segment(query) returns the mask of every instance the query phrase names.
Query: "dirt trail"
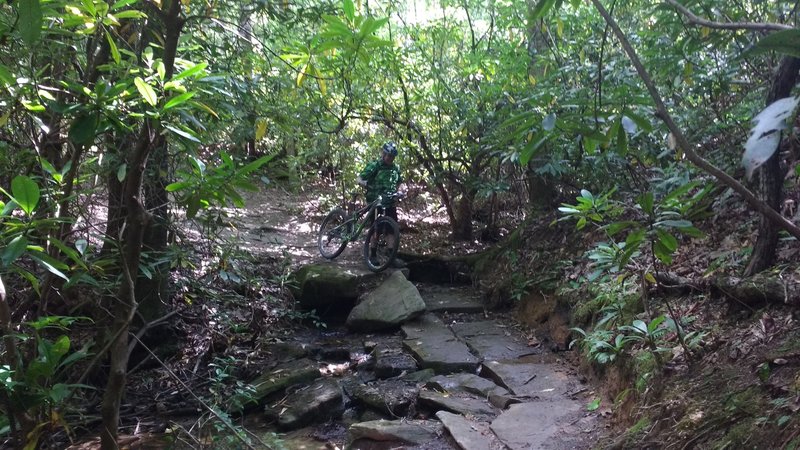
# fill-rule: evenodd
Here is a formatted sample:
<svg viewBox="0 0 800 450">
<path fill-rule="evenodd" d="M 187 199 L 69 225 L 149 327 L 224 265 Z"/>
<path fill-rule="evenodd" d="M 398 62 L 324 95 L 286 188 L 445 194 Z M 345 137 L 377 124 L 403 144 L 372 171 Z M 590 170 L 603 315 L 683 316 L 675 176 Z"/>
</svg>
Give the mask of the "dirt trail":
<svg viewBox="0 0 800 450">
<path fill-rule="evenodd" d="M 481 448 L 472 444 L 465 447 L 463 442 L 472 440 L 469 434 L 479 430 L 482 437 L 491 436 L 491 442 L 482 448 L 536 449 L 590 449 L 603 428 L 603 413 L 587 411 L 586 406 L 595 397 L 590 388 L 582 385 L 574 367 L 557 355 L 540 348 L 507 316 L 485 311 L 459 311 L 458 303 L 479 301 L 479 295 L 469 286 L 448 287 L 417 283 L 417 287 L 429 308 L 427 323 L 410 322 L 402 328 L 404 333 L 385 338 L 397 352 L 411 352 L 422 368 L 437 364 L 457 353 L 449 348 L 442 349 L 443 335 L 452 336 L 453 345 L 462 345 L 474 363 L 464 374 L 478 374 L 512 393 L 513 403 L 498 407 L 477 396 L 493 413 L 481 418 L 465 414 L 466 421 L 454 423 L 455 417 L 445 416 L 440 417 L 449 432 L 434 444 L 406 448 Z M 291 255 L 293 266 L 323 261 L 316 248 L 316 230 L 322 216 L 315 199 L 301 195 L 297 196 L 276 189 L 249 196 L 247 209 L 236 212 L 234 231 L 249 251 L 258 256 L 281 257 L 285 254 Z M 338 433 L 327 433 L 328 443 L 320 445 L 321 425 L 290 433 L 292 444 L 298 448 L 333 448 L 343 444 L 343 434 L 349 425 L 341 423 Z M 352 243 L 334 264 L 362 268 L 360 244 Z M 357 347 L 362 341 L 376 337 L 347 333 L 338 337 Z M 428 407 L 438 401 L 436 391 L 424 387 L 419 395 L 428 402 Z M 467 395 L 453 391 L 451 400 Z M 467 428 L 459 441 L 459 426 Z M 305 341 L 312 338 L 307 334 L 296 338 Z M 429 418 L 435 420 L 440 414 Z"/>
</svg>

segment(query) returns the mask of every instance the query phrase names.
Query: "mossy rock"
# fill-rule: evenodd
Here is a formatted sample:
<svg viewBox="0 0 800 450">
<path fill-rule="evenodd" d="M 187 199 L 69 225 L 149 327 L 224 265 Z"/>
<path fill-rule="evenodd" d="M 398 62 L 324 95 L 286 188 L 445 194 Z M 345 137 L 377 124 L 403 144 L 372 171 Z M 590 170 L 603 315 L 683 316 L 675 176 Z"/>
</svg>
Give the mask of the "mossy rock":
<svg viewBox="0 0 800 450">
<path fill-rule="evenodd" d="M 362 275 L 337 265 L 326 263 L 305 265 L 293 274 L 296 286 L 293 290 L 293 294 L 303 310 L 326 310 L 335 305 L 345 303 L 352 306 L 359 294 L 359 286 Z"/>
</svg>

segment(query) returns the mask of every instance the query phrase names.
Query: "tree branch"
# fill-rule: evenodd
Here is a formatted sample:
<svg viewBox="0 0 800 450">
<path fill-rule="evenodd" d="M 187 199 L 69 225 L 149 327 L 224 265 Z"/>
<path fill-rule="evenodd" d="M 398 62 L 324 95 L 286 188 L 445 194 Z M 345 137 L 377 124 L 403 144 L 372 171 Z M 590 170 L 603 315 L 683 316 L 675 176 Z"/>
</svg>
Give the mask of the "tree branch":
<svg viewBox="0 0 800 450">
<path fill-rule="evenodd" d="M 754 209 L 769 218 L 778 226 L 800 240 L 800 229 L 768 205 L 761 201 L 749 190 L 735 179 L 700 156 L 696 153 L 686 137 L 678 127 L 669 113 L 649 74 L 640 61 L 637 54 L 616 22 L 605 9 L 599 0 L 590 0 L 614 32 L 648 90 L 655 103 L 657 116 L 663 120 L 675 138 L 679 147 L 690 161 L 706 172 L 714 176 L 726 185 L 741 195 L 746 202 Z"/>
<path fill-rule="evenodd" d="M 727 23 L 711 21 L 699 17 L 693 13 L 687 8 L 679 3 L 675 0 L 665 0 L 665 2 L 677 9 L 691 24 L 703 26 L 714 29 L 739 30 L 743 29 L 757 31 L 777 31 L 793 29 L 793 27 L 788 25 L 773 23 L 736 22 Z"/>
</svg>

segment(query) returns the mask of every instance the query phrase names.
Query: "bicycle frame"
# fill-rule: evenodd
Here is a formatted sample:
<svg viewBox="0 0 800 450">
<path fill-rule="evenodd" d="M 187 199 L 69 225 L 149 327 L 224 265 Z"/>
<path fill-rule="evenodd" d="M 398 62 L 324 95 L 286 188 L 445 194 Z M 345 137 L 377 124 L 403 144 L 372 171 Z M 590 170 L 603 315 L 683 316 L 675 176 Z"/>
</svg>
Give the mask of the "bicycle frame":
<svg viewBox="0 0 800 450">
<path fill-rule="evenodd" d="M 348 221 L 357 223 L 357 225 L 351 234 L 347 236 L 346 241 L 351 242 L 357 240 L 360 236 L 364 229 L 368 228 L 381 214 L 378 211 L 381 206 L 383 200 L 383 196 L 378 196 L 375 200 L 361 208 L 351 213 L 348 210 Z M 348 209 L 350 209 L 348 204 Z"/>
</svg>

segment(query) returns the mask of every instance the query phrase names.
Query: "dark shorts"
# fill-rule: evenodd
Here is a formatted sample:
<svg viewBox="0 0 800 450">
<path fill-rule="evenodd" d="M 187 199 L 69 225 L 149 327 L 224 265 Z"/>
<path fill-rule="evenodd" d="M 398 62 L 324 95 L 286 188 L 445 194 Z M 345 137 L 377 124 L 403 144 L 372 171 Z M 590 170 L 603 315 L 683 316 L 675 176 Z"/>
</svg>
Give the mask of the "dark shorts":
<svg viewBox="0 0 800 450">
<path fill-rule="evenodd" d="M 398 222 L 397 209 L 396 205 L 391 207 L 383 208 L 384 212 L 384 216 L 392 218 L 396 222 Z M 386 226 L 382 226 L 376 231 L 383 232 L 387 232 L 392 231 L 390 227 Z"/>
</svg>

